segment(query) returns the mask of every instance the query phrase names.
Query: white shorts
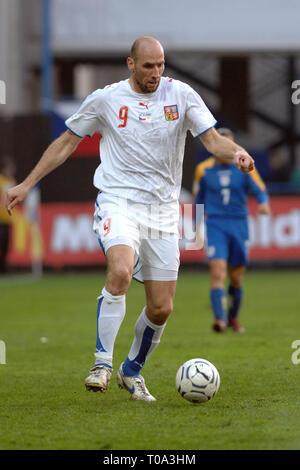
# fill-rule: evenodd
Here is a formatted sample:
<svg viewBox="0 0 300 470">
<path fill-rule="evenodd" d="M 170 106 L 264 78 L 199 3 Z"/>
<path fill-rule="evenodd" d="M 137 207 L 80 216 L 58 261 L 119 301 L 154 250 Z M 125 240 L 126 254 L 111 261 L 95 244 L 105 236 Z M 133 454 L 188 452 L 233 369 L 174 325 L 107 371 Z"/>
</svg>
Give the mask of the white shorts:
<svg viewBox="0 0 300 470">
<path fill-rule="evenodd" d="M 148 224 L 148 218 L 147 213 L 150 209 L 150 205 L 142 206 L 122 198 L 105 194 L 100 192 L 97 197 L 95 205 L 94 222 L 93 228 L 98 237 L 99 242 L 102 249 L 105 254 L 110 247 L 123 244 L 127 245 L 133 248 L 135 254 L 134 265 L 133 278 L 141 282 L 148 280 L 157 280 L 164 281 L 177 280 L 179 265 L 179 258 L 178 235 L 175 231 L 171 233 L 159 230 L 159 225 L 155 226 L 152 219 Z"/>
</svg>

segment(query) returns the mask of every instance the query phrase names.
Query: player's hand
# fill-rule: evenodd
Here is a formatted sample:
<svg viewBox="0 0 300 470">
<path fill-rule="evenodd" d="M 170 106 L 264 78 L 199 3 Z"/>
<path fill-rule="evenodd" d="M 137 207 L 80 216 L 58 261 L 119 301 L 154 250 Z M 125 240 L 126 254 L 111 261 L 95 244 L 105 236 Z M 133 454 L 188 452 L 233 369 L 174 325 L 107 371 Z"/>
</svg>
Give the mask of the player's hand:
<svg viewBox="0 0 300 470">
<path fill-rule="evenodd" d="M 245 151 L 241 150 L 238 150 L 234 155 L 233 163 L 236 165 L 238 169 L 245 173 L 247 173 L 253 170 L 255 166 L 253 158 Z"/>
<path fill-rule="evenodd" d="M 10 216 L 11 214 L 12 216 L 12 209 L 18 204 L 24 201 L 24 200 L 27 196 L 29 192 L 30 188 L 27 187 L 22 183 L 18 185 L 11 188 L 6 192 L 5 197 L 5 206 Z"/>
<path fill-rule="evenodd" d="M 262 203 L 258 205 L 258 213 L 260 214 L 269 215 L 271 213 L 269 204 L 265 203 Z"/>
</svg>

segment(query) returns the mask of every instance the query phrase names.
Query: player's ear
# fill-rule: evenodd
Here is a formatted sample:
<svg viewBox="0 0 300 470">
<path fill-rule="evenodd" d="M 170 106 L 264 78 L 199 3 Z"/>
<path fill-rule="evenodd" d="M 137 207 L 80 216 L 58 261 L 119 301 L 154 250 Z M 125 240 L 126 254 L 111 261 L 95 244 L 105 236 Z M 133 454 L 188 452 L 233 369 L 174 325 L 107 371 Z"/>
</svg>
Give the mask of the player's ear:
<svg viewBox="0 0 300 470">
<path fill-rule="evenodd" d="M 127 60 L 127 65 L 131 73 L 134 71 L 134 59 L 132 57 L 128 57 Z"/>
</svg>

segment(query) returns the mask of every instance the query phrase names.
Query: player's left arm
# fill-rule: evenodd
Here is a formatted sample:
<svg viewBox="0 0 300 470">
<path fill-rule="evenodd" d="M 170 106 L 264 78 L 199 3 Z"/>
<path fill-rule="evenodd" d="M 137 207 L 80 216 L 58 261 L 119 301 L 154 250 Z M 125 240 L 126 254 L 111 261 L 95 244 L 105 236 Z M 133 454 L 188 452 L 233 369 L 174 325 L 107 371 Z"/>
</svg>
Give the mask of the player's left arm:
<svg viewBox="0 0 300 470">
<path fill-rule="evenodd" d="M 237 167 L 240 171 L 247 173 L 253 170 L 255 165 L 253 159 L 244 148 L 227 138 L 222 136 L 217 132 L 215 128 L 211 128 L 199 136 L 199 138 L 202 143 L 209 152 L 217 157 L 224 158 L 232 161 Z"/>
<path fill-rule="evenodd" d="M 260 175 L 255 168 L 249 175 L 247 175 L 250 192 L 254 195 L 258 203 L 258 213 L 268 215 L 271 211 L 270 212 L 269 197 L 267 191 L 266 186 Z"/>
</svg>

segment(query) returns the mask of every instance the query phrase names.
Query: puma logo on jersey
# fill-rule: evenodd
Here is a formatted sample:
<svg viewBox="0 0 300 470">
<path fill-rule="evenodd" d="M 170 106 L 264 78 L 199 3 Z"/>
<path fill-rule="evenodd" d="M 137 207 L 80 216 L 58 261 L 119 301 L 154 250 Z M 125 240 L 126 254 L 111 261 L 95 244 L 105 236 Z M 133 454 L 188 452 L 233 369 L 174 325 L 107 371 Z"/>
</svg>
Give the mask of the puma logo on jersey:
<svg viewBox="0 0 300 470">
<path fill-rule="evenodd" d="M 142 121 L 146 121 L 151 120 L 151 113 L 146 111 L 144 112 L 139 114 L 139 120 Z M 149 110 L 148 104 L 141 102 L 139 102 L 139 105 L 142 106 L 148 110 Z"/>
</svg>

